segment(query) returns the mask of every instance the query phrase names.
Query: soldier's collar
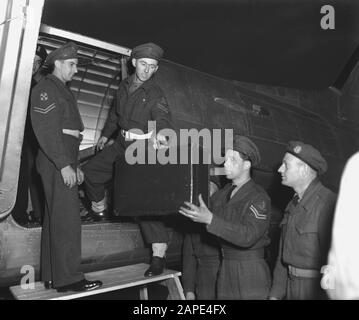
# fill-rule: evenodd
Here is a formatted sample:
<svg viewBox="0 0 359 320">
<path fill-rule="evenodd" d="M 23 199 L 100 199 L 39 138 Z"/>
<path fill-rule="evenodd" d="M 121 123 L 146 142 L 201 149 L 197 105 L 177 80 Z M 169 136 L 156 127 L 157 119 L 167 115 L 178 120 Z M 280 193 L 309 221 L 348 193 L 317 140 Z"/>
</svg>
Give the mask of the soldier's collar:
<svg viewBox="0 0 359 320">
<path fill-rule="evenodd" d="M 51 80 L 55 82 L 58 85 L 60 85 L 66 87 L 68 86 L 64 83 L 58 78 L 54 75 L 52 74 L 48 74 L 46 77 Z"/>
<path fill-rule="evenodd" d="M 238 195 L 246 195 L 248 191 L 250 192 L 252 185 L 253 187 L 254 181 L 251 179 L 250 179 L 242 185 L 237 191 L 234 195 L 233 198 L 238 197 Z M 229 187 L 225 190 L 229 191 L 227 190 L 231 187 Z M 230 185 L 232 184 L 227 184 Z"/>
<path fill-rule="evenodd" d="M 305 208 L 306 208 L 311 199 L 313 195 L 313 193 L 321 184 L 319 178 L 317 177 L 311 182 L 305 191 L 302 197 L 299 202 L 299 204 Z"/>
</svg>

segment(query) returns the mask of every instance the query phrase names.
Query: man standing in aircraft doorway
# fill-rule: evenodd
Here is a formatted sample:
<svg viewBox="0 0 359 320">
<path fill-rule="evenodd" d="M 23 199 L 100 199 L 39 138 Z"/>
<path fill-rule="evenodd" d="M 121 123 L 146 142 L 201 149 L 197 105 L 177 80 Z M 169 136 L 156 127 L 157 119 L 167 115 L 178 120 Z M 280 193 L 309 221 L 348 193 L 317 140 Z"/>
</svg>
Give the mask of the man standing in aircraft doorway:
<svg viewBox="0 0 359 320">
<path fill-rule="evenodd" d="M 165 128 L 172 128 L 171 114 L 164 94 L 153 78 L 159 67 L 159 63 L 163 55 L 163 50 L 157 44 L 148 43 L 137 46 L 132 50 L 131 59 L 132 64 L 135 68 L 135 73 L 121 82 L 115 98 L 115 102 L 110 110 L 108 117 L 97 144 L 97 148 L 102 151 L 84 165 L 85 183 L 87 194 L 91 202 L 92 215 L 99 219 L 107 216 L 107 203 L 105 195 L 105 184 L 113 177 L 113 165 L 118 158 L 125 155 L 126 148 L 137 139 L 153 139 L 156 146 L 159 148 L 168 146 L 167 138 L 159 133 L 153 138 L 150 133 L 133 135 L 130 129 L 139 129 L 147 133 L 148 121 L 155 121 L 157 132 Z M 160 217 L 149 218 L 139 218 L 141 228 L 146 242 L 152 244 L 152 254 L 151 264 L 144 276 L 151 276 L 161 274 L 165 266 L 165 257 L 169 236 L 163 222 Z M 113 144 L 104 147 L 112 135 L 119 131 L 119 133 Z"/>
<path fill-rule="evenodd" d="M 228 184 L 222 189 L 213 194 L 211 198 L 211 212 L 199 196 L 200 207 L 185 201 L 186 207 L 181 207 L 180 213 L 194 221 L 205 224 L 207 231 L 218 238 L 221 248 L 222 257 L 217 282 L 217 299 L 263 300 L 267 298 L 270 287 L 271 280 L 269 268 L 264 258 L 264 249 L 270 242 L 268 232 L 270 220 L 271 202 L 269 197 L 265 190 L 251 179 L 250 171 L 252 167 L 258 165 L 260 161 L 260 153 L 253 141 L 243 136 L 238 136 L 234 138 L 233 149 L 226 150 L 224 166 L 227 178 L 232 180 L 232 184 Z"/>
<path fill-rule="evenodd" d="M 273 278 L 273 282 L 269 299 L 308 300 L 326 298 L 320 284 L 322 266 L 326 264 L 330 243 L 331 229 L 336 199 L 336 195 L 319 181 L 318 176 L 324 173 L 327 169 L 327 163 L 318 150 L 311 145 L 296 141 L 292 141 L 288 145 L 281 165 L 278 171 L 282 177 L 282 184 L 293 188 L 296 193 L 287 206 L 281 224 L 281 235 L 279 252 Z"/>
</svg>

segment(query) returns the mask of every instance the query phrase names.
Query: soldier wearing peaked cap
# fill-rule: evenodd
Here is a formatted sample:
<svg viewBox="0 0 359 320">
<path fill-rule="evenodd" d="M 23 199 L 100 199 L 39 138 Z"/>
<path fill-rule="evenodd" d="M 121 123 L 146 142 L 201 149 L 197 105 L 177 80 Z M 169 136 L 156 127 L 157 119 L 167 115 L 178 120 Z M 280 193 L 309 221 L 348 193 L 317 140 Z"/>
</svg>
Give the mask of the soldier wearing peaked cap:
<svg viewBox="0 0 359 320">
<path fill-rule="evenodd" d="M 274 277 L 270 295 L 270 299 L 290 299 L 299 300 L 320 299 L 324 297 L 320 284 L 322 266 L 325 266 L 330 243 L 331 227 L 336 198 L 335 194 L 319 181 L 318 176 L 324 173 L 327 169 L 327 163 L 319 151 L 312 146 L 298 141 L 293 141 L 288 144 L 281 166 L 278 171 L 282 177 L 282 184 L 292 188 L 296 193 L 287 206 L 281 225 L 281 234 L 279 254 L 274 272 Z"/>
<path fill-rule="evenodd" d="M 77 185 L 83 181 L 83 174 L 77 166 L 78 149 L 81 137 L 80 132 L 84 129 L 75 98 L 66 83 L 72 79 L 77 70 L 77 56 L 76 45 L 69 43 L 55 50 L 48 56 L 46 61 L 49 65 L 53 65 L 53 72 L 40 81 L 34 88 L 31 97 L 31 118 L 34 131 L 40 147 L 36 160 L 36 164 L 43 183 L 45 194 L 45 212 L 42 231 L 41 246 L 41 275 L 46 287 L 52 287 L 62 292 L 71 290 L 78 291 L 94 290 L 101 285 L 101 281 L 87 281 L 84 277 L 83 273 L 78 270 L 81 262 L 81 226 Z"/>
<path fill-rule="evenodd" d="M 128 146 L 138 139 L 151 140 L 156 148 L 166 147 L 168 143 L 166 137 L 160 134 L 160 130 L 172 127 L 171 113 L 165 95 L 153 78 L 159 67 L 159 62 L 163 55 L 163 50 L 158 46 L 152 43 L 146 43 L 133 48 L 130 61 L 135 68 L 135 73 L 121 82 L 100 137 L 97 143 L 97 148 L 102 151 L 84 165 L 86 191 L 92 205 L 92 215 L 97 219 L 107 218 L 107 202 L 105 196 L 105 185 L 113 176 L 113 165 L 119 157 L 123 157 Z M 140 218 L 140 225 L 146 242 L 152 244 L 152 258 L 150 268 L 145 272 L 145 276 L 153 276 L 163 272 L 165 264 L 165 257 L 169 236 L 163 222 L 159 217 L 149 219 Z M 155 121 L 157 134 L 152 137 L 152 133 L 148 131 L 148 121 Z M 107 141 L 117 133 L 114 144 L 108 145 Z M 144 133 L 136 136 L 132 134 L 133 130 Z"/>
<path fill-rule="evenodd" d="M 53 65 L 56 60 L 78 59 L 78 55 L 77 52 L 78 48 L 76 44 L 72 42 L 69 42 L 64 45 L 56 49 L 49 54 L 46 59 L 45 64 L 49 66 Z"/>
<path fill-rule="evenodd" d="M 250 160 L 251 164 L 253 167 L 258 166 L 261 160 L 260 157 L 260 153 L 258 148 L 253 141 L 248 138 L 244 136 L 236 136 L 234 139 L 233 146 L 233 150 L 238 152 L 241 153 L 243 158 Z"/>
<path fill-rule="evenodd" d="M 229 184 L 211 196 L 210 211 L 199 196 L 200 206 L 185 202 L 187 207 L 181 207 L 179 212 L 192 220 L 206 225 L 207 232 L 217 237 L 221 247 L 221 263 L 217 283 L 217 299 L 266 299 L 269 291 L 271 281 L 269 268 L 264 258 L 264 248 L 271 242 L 268 235 L 271 207 L 270 198 L 263 188 L 255 183 L 251 178 L 250 171 L 252 166 L 260 164 L 260 153 L 254 142 L 243 136 L 236 136 L 232 148 L 226 151 L 224 166 L 227 178 L 232 180 L 232 184 Z"/>
<path fill-rule="evenodd" d="M 134 48 L 133 49 L 131 53 L 131 57 L 135 59 L 139 59 L 144 58 L 154 59 L 158 61 L 160 61 L 163 56 L 163 49 L 157 45 L 153 43 L 148 43 L 140 45 L 139 45 Z"/>
</svg>

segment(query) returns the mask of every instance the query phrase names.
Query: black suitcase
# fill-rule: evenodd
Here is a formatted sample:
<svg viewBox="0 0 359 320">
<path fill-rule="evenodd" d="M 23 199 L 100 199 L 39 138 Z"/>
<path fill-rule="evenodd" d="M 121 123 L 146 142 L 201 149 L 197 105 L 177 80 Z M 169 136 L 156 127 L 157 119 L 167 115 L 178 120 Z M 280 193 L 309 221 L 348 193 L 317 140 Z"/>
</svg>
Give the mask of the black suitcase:
<svg viewBox="0 0 359 320">
<path fill-rule="evenodd" d="M 158 161 L 154 164 L 128 164 L 124 156 L 117 160 L 115 164 L 114 190 L 113 199 L 113 211 L 116 216 L 144 216 L 178 214 L 179 207 L 186 201 L 194 203 L 198 205 L 198 195 L 201 194 L 204 201 L 208 204 L 209 190 L 209 164 L 204 163 L 203 159 L 207 157 L 205 152 L 201 147 L 195 155 L 194 145 L 177 147 L 177 155 L 176 164 L 162 164 Z M 179 164 L 180 153 L 183 148 L 187 148 L 188 152 L 188 164 Z M 199 159 L 195 156 L 199 153 Z"/>
</svg>

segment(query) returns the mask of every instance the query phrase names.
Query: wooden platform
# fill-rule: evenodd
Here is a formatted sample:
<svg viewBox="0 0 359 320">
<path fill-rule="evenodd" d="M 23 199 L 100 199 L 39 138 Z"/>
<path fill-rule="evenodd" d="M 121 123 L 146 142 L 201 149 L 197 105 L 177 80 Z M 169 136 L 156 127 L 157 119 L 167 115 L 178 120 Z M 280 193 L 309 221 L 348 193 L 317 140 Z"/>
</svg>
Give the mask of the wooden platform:
<svg viewBox="0 0 359 320">
<path fill-rule="evenodd" d="M 22 289 L 20 285 L 10 287 L 10 291 L 16 299 L 23 300 L 68 300 L 119 290 L 131 287 L 139 287 L 141 300 L 148 300 L 147 284 L 152 283 L 161 283 L 167 286 L 169 292 L 168 299 L 172 300 L 183 300 L 185 299 L 179 277 L 182 272 L 166 269 L 160 276 L 144 277 L 144 272 L 150 265 L 142 263 L 140 264 L 132 265 L 93 272 L 85 274 L 87 280 L 101 280 L 103 283 L 102 287 L 96 290 L 84 292 L 73 292 L 59 293 L 54 289 L 45 289 L 43 282 L 35 282 L 35 289 Z"/>
</svg>

